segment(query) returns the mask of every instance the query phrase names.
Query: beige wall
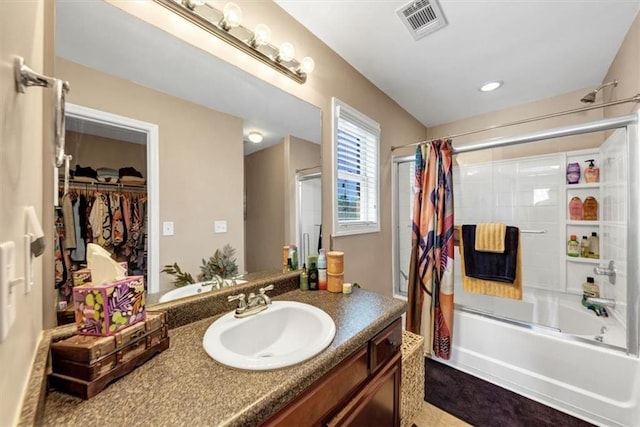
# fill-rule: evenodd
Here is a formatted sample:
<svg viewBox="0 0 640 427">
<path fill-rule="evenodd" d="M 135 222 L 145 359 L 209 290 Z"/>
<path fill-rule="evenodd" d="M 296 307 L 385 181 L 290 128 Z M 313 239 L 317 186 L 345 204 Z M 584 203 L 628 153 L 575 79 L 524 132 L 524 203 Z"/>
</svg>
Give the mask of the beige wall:
<svg viewBox="0 0 640 427">
<path fill-rule="evenodd" d="M 93 135 L 80 133 L 71 131 L 67 131 L 65 136 L 66 146 L 66 153 L 72 155 L 71 169 L 75 171 L 75 166 L 78 165 L 85 167 L 89 166 L 95 169 L 104 167 L 117 170 L 123 167 L 132 167 L 139 171 L 145 179 L 148 177 L 147 172 L 146 145 L 134 143 Z"/>
<path fill-rule="evenodd" d="M 285 144 L 280 143 L 274 146 L 258 151 L 245 157 L 246 215 L 246 270 L 250 272 L 269 270 L 279 270 L 282 266 L 282 246 L 287 244 L 285 236 Z"/>
<path fill-rule="evenodd" d="M 236 249 L 238 254 L 244 253 L 243 203 L 242 199 L 243 177 L 242 120 L 183 100 L 83 66 L 58 58 L 56 62 L 56 74 L 73 83 L 67 99 L 72 103 L 159 125 L 160 221 L 174 221 L 175 236 L 161 236 L 161 230 L 149 230 L 160 235 L 160 266 L 176 262 L 195 277 L 198 273 L 202 258 L 207 258 L 228 243 Z M 228 220 L 228 232 L 216 234 L 214 228 L 214 220 Z M 169 275 L 160 274 L 160 290 L 172 289 Z M 243 260 L 239 257 L 239 270 L 244 270 Z"/>
<path fill-rule="evenodd" d="M 614 88 L 605 88 L 603 97 L 605 101 L 610 101 L 622 99 L 640 94 L 640 13 L 639 13 L 626 36 L 603 82 L 608 82 L 617 79 L 619 84 Z M 626 104 L 605 108 L 604 117 L 614 117 L 629 114 L 640 109 L 640 104 Z"/>
<path fill-rule="evenodd" d="M 124 2 L 116 0 L 106 0 L 114 5 L 148 22 L 174 34 L 178 37 L 233 64 L 242 69 L 320 108 L 323 112 L 322 128 L 323 208 L 323 224 L 331 224 L 331 97 L 335 96 L 380 123 L 382 130 L 380 150 L 381 164 L 381 231 L 377 233 L 335 238 L 334 249 L 345 251 L 345 280 L 358 282 L 368 289 L 391 295 L 392 274 L 391 269 L 392 250 L 391 239 L 391 146 L 420 140 L 426 137 L 425 127 L 382 92 L 327 46 L 273 2 L 245 0 L 237 1 L 243 11 L 243 24 L 250 28 L 262 22 L 269 24 L 275 41 L 291 41 L 295 43 L 296 57 L 313 56 L 317 67 L 304 85 L 298 84 L 267 66 L 255 61 L 195 26 L 186 26 L 183 19 L 153 2 Z M 325 248 L 329 245 L 330 226 L 323 230 Z M 216 0 L 211 3 L 220 9 L 225 2 Z"/>
<path fill-rule="evenodd" d="M 17 93 L 14 85 L 13 58 L 16 54 L 24 57 L 27 65 L 39 72 L 43 71 L 45 11 L 44 0 L 21 2 L 0 0 L 0 217 L 0 242 L 13 241 L 16 246 L 15 273 L 17 277 L 24 277 L 23 235 L 27 232 L 24 210 L 26 206 L 34 206 L 40 218 L 42 211 L 43 185 L 42 164 L 51 161 L 51 156 L 43 160 L 42 152 L 51 152 L 48 145 L 43 151 L 43 134 L 46 142 L 50 142 L 51 133 L 48 126 L 43 128 L 43 96 L 50 100 L 51 92 L 42 88 L 28 88 L 24 94 Z M 42 257 L 35 259 L 33 264 L 34 284 L 32 292 L 25 295 L 24 283 L 12 289 L 16 296 L 16 320 L 6 340 L 0 344 L 0 424 L 5 425 L 15 424 L 42 327 Z"/>
</svg>

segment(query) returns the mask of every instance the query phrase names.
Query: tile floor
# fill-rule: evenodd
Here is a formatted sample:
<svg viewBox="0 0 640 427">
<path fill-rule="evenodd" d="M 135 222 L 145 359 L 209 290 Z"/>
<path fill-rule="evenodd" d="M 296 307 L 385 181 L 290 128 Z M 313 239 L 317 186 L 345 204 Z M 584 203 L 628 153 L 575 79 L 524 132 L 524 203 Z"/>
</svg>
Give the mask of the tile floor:
<svg viewBox="0 0 640 427">
<path fill-rule="evenodd" d="M 470 425 L 448 413 L 426 402 L 424 402 L 420 411 L 416 416 L 413 422 L 417 427 L 457 427 L 470 426 Z"/>
</svg>

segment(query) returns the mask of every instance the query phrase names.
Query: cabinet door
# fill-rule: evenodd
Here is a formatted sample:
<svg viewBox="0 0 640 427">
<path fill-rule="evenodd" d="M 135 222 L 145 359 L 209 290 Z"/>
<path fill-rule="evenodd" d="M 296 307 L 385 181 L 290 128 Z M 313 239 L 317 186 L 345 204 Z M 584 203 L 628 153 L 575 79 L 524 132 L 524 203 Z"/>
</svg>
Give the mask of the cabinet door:
<svg viewBox="0 0 640 427">
<path fill-rule="evenodd" d="M 399 406 L 401 371 L 401 354 L 398 352 L 389 364 L 381 370 L 370 381 L 354 398 L 347 406 L 334 417 L 325 424 L 331 427 L 343 426 L 358 427 L 384 426 L 395 427 L 400 426 L 400 404 Z"/>
</svg>

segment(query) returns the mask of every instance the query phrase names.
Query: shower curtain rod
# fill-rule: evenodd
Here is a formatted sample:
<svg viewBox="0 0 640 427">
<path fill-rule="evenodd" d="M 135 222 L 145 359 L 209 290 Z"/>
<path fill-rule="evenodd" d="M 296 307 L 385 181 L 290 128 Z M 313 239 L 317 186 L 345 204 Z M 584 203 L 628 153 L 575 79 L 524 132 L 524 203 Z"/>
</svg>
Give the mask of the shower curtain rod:
<svg viewBox="0 0 640 427">
<path fill-rule="evenodd" d="M 632 102 L 640 103 L 640 93 L 632 97 L 600 104 L 587 106 L 575 109 L 563 111 L 516 121 L 497 125 L 493 125 L 485 128 L 459 133 L 444 137 L 431 139 L 423 141 L 390 147 L 392 152 L 398 149 L 417 145 L 441 139 L 451 139 L 501 128 L 537 121 L 586 111 L 594 109 L 607 107 Z M 479 150 L 487 148 L 495 148 L 490 146 L 471 149 L 464 147 L 459 149 L 453 148 L 453 154 L 459 154 L 459 153 Z M 525 143 L 530 141 L 521 141 Z M 502 144 L 506 146 L 511 144 Z"/>
</svg>

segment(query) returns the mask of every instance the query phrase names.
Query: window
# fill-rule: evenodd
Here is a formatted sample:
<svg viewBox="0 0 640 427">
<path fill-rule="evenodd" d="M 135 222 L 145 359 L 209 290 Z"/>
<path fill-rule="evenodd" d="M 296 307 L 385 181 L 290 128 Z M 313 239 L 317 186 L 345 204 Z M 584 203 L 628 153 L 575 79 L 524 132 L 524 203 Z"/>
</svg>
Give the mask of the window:
<svg viewBox="0 0 640 427">
<path fill-rule="evenodd" d="M 378 158 L 379 148 L 380 128 L 379 124 L 335 98 L 332 98 L 333 140 L 333 235 L 344 235 L 375 232 L 379 232 L 379 163 Z"/>
</svg>

